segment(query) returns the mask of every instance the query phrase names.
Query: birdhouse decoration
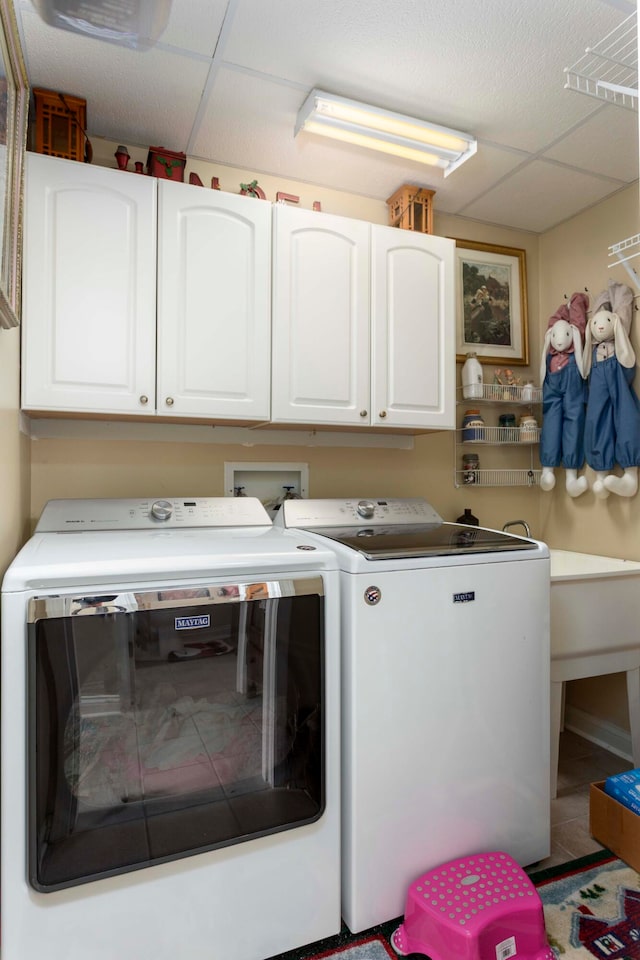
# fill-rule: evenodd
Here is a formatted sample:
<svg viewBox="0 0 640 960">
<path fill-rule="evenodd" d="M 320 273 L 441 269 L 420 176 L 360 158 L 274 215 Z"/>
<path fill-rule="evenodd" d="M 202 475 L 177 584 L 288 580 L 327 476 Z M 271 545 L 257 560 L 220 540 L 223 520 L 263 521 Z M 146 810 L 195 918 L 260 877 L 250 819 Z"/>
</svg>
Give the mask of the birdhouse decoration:
<svg viewBox="0 0 640 960">
<path fill-rule="evenodd" d="M 400 188 L 386 201 L 389 207 L 390 226 L 426 234 L 433 234 L 433 198 L 436 191 L 406 184 Z"/>
<path fill-rule="evenodd" d="M 35 151 L 42 154 L 83 162 L 91 160 L 87 155 L 86 124 L 86 99 L 39 88 L 33 88 L 35 108 Z"/>
</svg>

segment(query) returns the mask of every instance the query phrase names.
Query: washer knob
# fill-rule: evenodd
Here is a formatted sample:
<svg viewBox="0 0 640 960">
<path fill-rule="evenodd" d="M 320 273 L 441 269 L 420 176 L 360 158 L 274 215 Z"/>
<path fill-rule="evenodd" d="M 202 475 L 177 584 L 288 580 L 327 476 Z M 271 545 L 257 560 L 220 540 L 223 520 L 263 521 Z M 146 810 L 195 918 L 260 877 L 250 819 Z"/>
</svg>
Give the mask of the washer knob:
<svg viewBox="0 0 640 960">
<path fill-rule="evenodd" d="M 169 501 L 163 500 L 158 500 L 153 503 L 150 510 L 152 518 L 159 521 L 165 521 L 169 519 L 174 511 L 172 505 Z"/>
<path fill-rule="evenodd" d="M 365 500 L 361 500 L 357 505 L 357 512 L 361 517 L 366 518 L 370 518 L 374 516 L 375 506 L 373 502 Z"/>
</svg>

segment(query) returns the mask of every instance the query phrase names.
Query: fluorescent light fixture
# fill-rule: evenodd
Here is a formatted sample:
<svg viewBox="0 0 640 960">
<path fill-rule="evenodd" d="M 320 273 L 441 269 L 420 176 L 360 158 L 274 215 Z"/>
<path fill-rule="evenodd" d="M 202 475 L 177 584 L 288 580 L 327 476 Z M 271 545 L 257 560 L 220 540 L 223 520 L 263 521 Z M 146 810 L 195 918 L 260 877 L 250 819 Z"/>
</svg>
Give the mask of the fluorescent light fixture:
<svg viewBox="0 0 640 960">
<path fill-rule="evenodd" d="M 346 142 L 376 150 L 413 161 L 441 167 L 445 177 L 477 152 L 477 142 L 475 138 L 465 133 L 314 89 L 306 99 L 298 114 L 295 130 L 295 136 L 302 130 L 327 136 Z"/>
</svg>

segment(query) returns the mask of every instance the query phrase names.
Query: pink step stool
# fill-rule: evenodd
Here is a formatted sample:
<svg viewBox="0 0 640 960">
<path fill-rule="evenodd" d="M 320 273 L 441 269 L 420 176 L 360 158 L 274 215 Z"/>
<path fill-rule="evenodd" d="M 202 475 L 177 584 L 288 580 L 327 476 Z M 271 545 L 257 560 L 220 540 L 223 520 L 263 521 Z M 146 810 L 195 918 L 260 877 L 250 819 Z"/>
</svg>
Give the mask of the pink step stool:
<svg viewBox="0 0 640 960">
<path fill-rule="evenodd" d="M 504 852 L 497 851 L 457 858 L 426 873 L 411 884 L 407 893 L 404 921 L 392 934 L 391 945 L 398 954 L 422 953 L 435 960 L 555 960 L 555 956 L 547 942 L 542 903 L 534 886 L 520 866 Z"/>
</svg>

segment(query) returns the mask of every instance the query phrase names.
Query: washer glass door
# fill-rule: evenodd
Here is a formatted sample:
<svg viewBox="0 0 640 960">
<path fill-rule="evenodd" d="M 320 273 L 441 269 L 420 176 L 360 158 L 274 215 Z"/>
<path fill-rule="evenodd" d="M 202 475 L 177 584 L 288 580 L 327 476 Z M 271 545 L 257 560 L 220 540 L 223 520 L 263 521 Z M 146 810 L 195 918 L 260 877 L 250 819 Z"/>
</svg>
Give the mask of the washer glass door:
<svg viewBox="0 0 640 960">
<path fill-rule="evenodd" d="M 130 593 L 34 598 L 29 605 L 30 883 L 37 891 L 50 891 L 244 841 L 319 819 L 324 807 L 323 622 L 323 584 L 321 576 L 258 583 L 216 583 Z"/>
</svg>

